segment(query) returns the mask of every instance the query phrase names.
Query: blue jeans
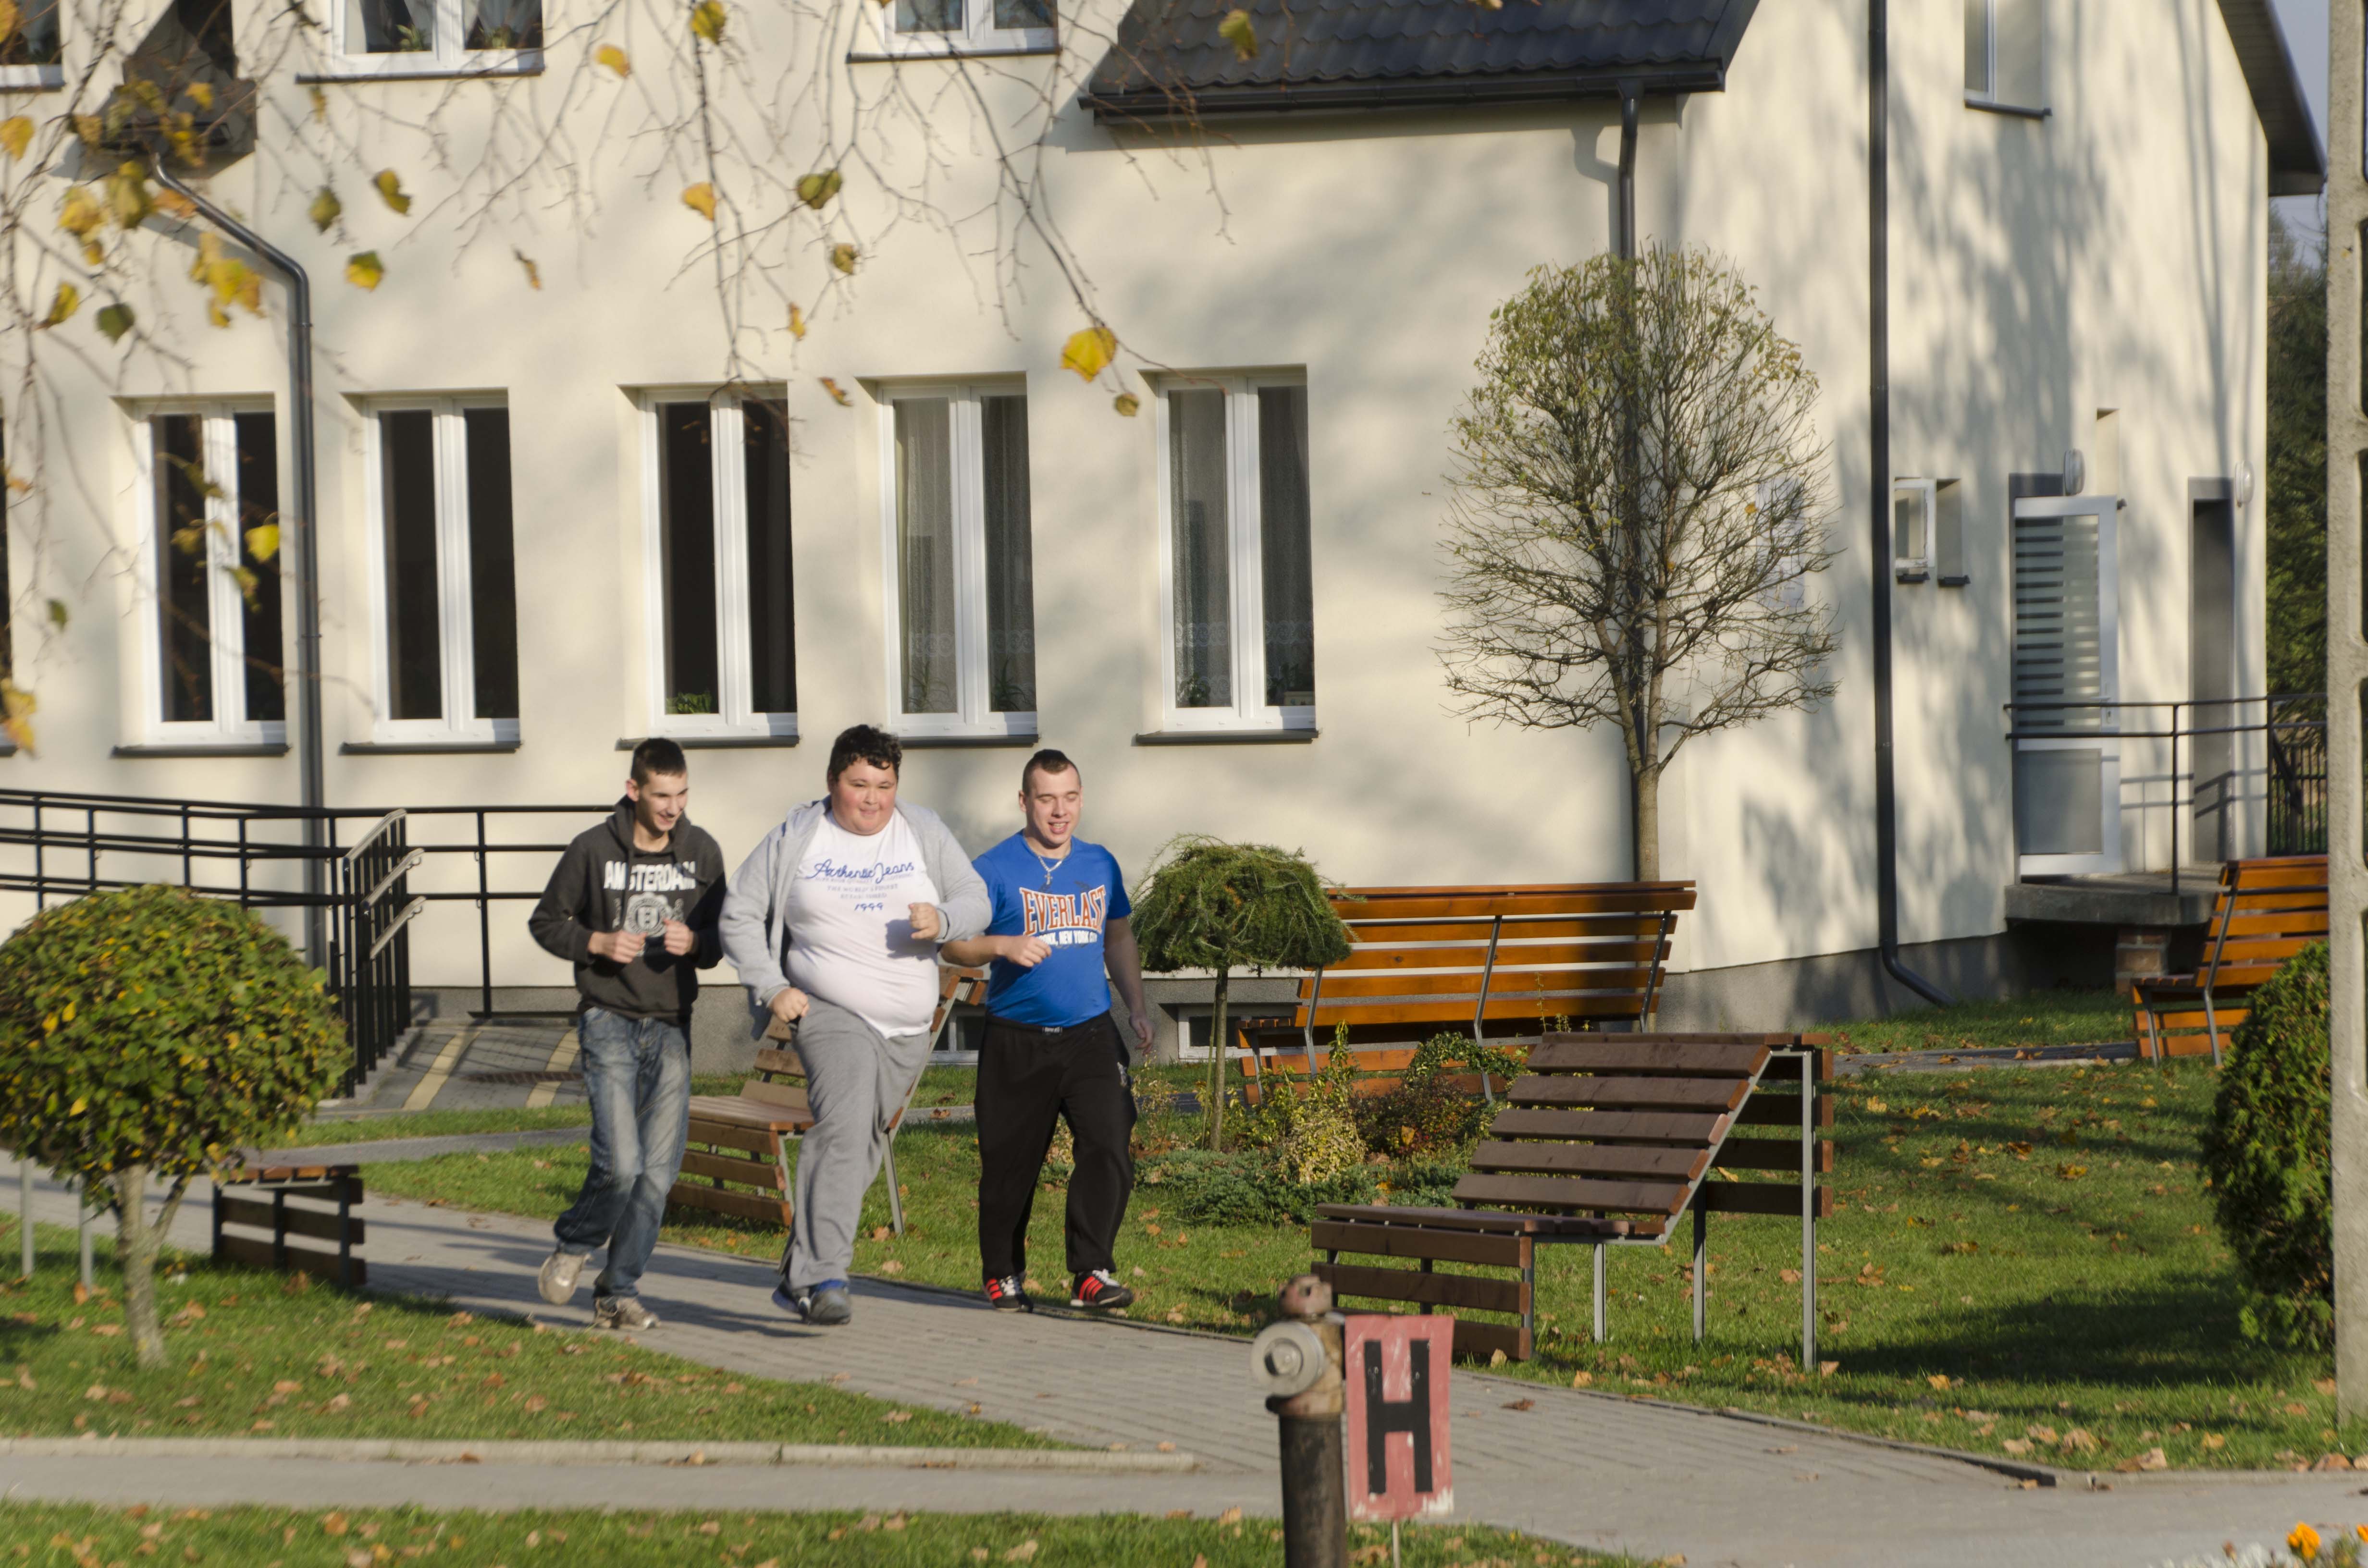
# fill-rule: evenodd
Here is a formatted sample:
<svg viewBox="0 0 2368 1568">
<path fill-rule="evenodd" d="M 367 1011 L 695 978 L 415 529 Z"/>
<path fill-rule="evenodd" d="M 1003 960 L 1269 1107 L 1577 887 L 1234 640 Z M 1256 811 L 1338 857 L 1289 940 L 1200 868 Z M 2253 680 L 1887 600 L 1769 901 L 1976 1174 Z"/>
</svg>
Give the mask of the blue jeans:
<svg viewBox="0 0 2368 1568">
<path fill-rule="evenodd" d="M 608 1263 L 595 1283 L 596 1297 L 632 1297 L 658 1237 L 668 1192 L 678 1172 L 686 1144 L 689 1088 L 689 1047 L 685 1028 L 671 1020 L 628 1018 L 599 1008 L 586 1008 L 579 1022 L 582 1070 L 593 1115 L 589 1172 L 577 1199 L 555 1222 L 559 1249 L 581 1256 L 606 1244 Z"/>
</svg>

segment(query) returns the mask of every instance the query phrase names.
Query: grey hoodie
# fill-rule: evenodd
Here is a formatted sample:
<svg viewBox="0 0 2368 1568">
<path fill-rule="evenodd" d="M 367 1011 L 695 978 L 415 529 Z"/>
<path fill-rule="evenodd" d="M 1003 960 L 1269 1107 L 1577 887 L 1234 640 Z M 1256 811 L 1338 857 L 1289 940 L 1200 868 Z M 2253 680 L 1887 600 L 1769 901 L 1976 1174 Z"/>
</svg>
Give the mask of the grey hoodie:
<svg viewBox="0 0 2368 1568">
<path fill-rule="evenodd" d="M 729 879 L 719 924 L 723 949 L 748 990 L 752 1031 L 760 1035 L 769 1022 L 768 1005 L 774 995 L 790 985 L 785 971 L 791 936 L 787 916 L 796 873 L 829 803 L 818 799 L 795 808 L 783 823 L 766 835 Z M 992 915 L 991 897 L 965 851 L 938 816 L 928 809 L 900 801 L 895 808 L 918 842 L 924 869 L 939 893 L 940 944 L 975 937 L 984 931 Z"/>
<path fill-rule="evenodd" d="M 630 1017 L 688 1020 L 698 989 L 697 970 L 714 966 L 722 953 L 716 932 L 724 862 L 714 840 L 685 816 L 678 820 L 664 850 L 650 853 L 635 849 L 633 807 L 620 800 L 609 820 L 581 833 L 565 849 L 529 921 L 530 933 L 541 946 L 573 963 L 581 1003 Z M 642 956 L 622 965 L 593 956 L 589 943 L 594 933 L 637 929 L 652 937 Z M 660 928 L 668 918 L 689 926 L 698 938 L 693 953 L 677 958 L 665 951 Z"/>
</svg>

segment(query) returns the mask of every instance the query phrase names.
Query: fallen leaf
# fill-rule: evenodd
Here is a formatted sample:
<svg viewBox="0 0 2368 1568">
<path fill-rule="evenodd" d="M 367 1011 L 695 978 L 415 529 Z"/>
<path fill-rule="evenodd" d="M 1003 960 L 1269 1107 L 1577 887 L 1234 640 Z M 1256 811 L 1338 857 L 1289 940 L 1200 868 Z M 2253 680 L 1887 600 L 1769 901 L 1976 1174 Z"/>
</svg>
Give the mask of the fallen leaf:
<svg viewBox="0 0 2368 1568">
<path fill-rule="evenodd" d="M 620 78 L 630 77 L 632 69 L 630 60 L 625 51 L 620 47 L 612 44 L 603 44 L 595 52 L 595 60 L 597 63 L 611 71 Z"/>
<path fill-rule="evenodd" d="M 1535 1408 L 1535 1400 L 1529 1398 L 1524 1398 L 1506 1403 L 1503 1407 L 1509 1410 L 1525 1412 Z"/>
<path fill-rule="evenodd" d="M 1594 1380 L 1593 1372 L 1580 1369 L 1574 1374 L 1571 1384 L 1575 1388 L 1581 1388 L 1590 1386 Z"/>
<path fill-rule="evenodd" d="M 1033 1539 L 1030 1539 L 1002 1553 L 1002 1560 L 1008 1562 L 1023 1562 L 1032 1561 L 1039 1550 L 1039 1542 Z"/>
<path fill-rule="evenodd" d="M 711 222 L 715 220 L 716 199 L 712 182 L 700 182 L 688 187 L 681 193 L 681 201 Z"/>
<path fill-rule="evenodd" d="M 2030 1454 L 2033 1446 L 2031 1440 L 2021 1438 L 2007 1438 L 2002 1441 L 2003 1449 L 2009 1454 L 2018 1456 Z"/>
<path fill-rule="evenodd" d="M 1073 370 L 1089 383 L 1110 363 L 1116 351 L 1117 342 L 1111 329 L 1098 325 L 1074 333 L 1066 341 L 1060 363 L 1062 368 Z"/>
<path fill-rule="evenodd" d="M 1220 1527 L 1239 1524 L 1243 1517 L 1243 1509 L 1237 1506 L 1222 1511 L 1216 1521 Z"/>
</svg>

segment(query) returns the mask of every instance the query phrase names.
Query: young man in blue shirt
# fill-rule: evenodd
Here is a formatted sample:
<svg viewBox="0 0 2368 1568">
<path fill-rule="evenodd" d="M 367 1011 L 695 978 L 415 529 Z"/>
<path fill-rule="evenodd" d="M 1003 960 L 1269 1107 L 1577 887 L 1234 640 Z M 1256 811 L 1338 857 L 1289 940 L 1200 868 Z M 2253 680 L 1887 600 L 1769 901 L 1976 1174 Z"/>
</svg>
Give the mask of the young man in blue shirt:
<svg viewBox="0 0 2368 1568">
<path fill-rule="evenodd" d="M 1152 1040 L 1137 947 L 1127 920 L 1132 909 L 1117 861 L 1104 847 L 1074 837 L 1082 807 L 1081 773 L 1064 754 L 1048 749 L 1035 753 L 1024 767 L 1020 797 L 1027 826 L 973 862 L 990 892 L 993 913 L 985 935 L 944 946 L 946 960 L 969 966 L 992 961 L 974 1101 L 981 1160 L 979 1227 L 985 1299 L 999 1310 L 1027 1310 L 1025 1246 L 1030 1209 L 1058 1119 L 1067 1119 L 1076 1149 L 1067 1197 L 1065 1243 L 1073 1308 L 1122 1308 L 1134 1298 L 1114 1274 L 1113 1244 L 1133 1182 L 1130 1141 L 1136 1112 L 1125 1068 L 1126 1050 L 1111 1015 L 1110 986 L 1117 987 L 1138 1051 Z"/>
</svg>

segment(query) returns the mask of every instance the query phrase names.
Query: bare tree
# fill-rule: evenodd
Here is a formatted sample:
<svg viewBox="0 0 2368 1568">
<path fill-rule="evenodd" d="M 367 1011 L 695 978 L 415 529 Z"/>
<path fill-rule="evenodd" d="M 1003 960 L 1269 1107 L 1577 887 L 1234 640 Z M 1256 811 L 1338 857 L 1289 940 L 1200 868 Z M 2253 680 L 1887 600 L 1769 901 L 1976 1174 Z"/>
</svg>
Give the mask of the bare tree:
<svg viewBox="0 0 2368 1568">
<path fill-rule="evenodd" d="M 1825 699 L 1835 688 L 1826 665 L 1835 647 L 1830 609 L 1809 602 L 1806 579 L 1827 568 L 1825 458 L 1812 418 L 1817 386 L 1797 347 L 1779 335 L 1738 274 L 1722 259 L 1692 248 L 1533 270 L 1526 289 L 1495 311 L 1476 386 L 1452 424 L 1456 465 L 1445 549 L 1452 563 L 1443 661 L 1458 712 L 1540 730 L 1618 724 L 1633 784 L 1634 875 L 1659 879 L 1657 785 L 1686 740 Z"/>
</svg>

